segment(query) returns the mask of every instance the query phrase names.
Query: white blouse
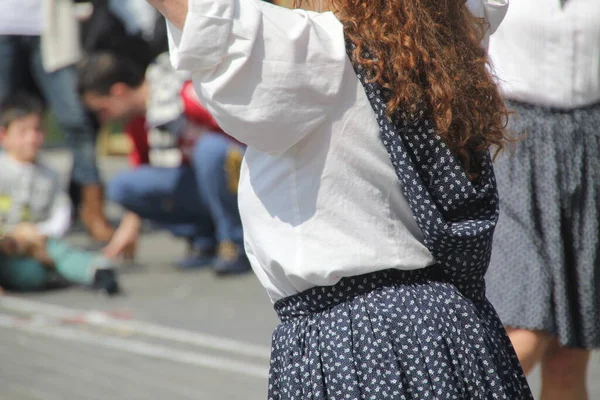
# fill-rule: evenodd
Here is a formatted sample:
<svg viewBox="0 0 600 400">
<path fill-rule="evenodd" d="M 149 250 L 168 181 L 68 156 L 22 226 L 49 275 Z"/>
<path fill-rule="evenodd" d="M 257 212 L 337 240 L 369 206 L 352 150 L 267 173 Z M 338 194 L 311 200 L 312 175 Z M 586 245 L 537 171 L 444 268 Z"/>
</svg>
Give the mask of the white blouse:
<svg viewBox="0 0 600 400">
<path fill-rule="evenodd" d="M 379 128 L 370 104 L 346 54 L 342 25 L 332 13 L 316 13 L 299 10 L 290 10 L 255 0 L 191 0 L 183 32 L 170 25 L 171 60 L 176 68 L 191 71 L 198 95 L 226 132 L 248 145 L 242 168 L 239 191 L 239 205 L 245 232 L 246 251 L 256 274 L 274 301 L 315 286 L 333 285 L 342 278 L 392 268 L 407 270 L 423 268 L 436 262 L 423 243 L 422 237 L 379 135 Z M 507 5 L 505 0 L 469 0 L 473 12 L 489 18 L 493 30 L 501 21 Z"/>
<path fill-rule="evenodd" d="M 513 0 L 509 11 L 502 25 L 490 42 L 490 52 L 506 98 L 546 106 L 567 109 L 589 105 L 600 101 L 600 0 L 569 0 L 562 9 L 559 0 Z"/>
</svg>

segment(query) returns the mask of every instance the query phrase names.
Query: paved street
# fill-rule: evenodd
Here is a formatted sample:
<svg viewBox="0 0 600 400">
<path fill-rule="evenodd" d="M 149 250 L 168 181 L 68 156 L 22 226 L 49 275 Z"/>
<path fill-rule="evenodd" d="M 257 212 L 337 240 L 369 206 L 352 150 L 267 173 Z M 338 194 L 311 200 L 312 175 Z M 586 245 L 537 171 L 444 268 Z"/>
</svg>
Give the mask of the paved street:
<svg viewBox="0 0 600 400">
<path fill-rule="evenodd" d="M 179 272 L 174 270 L 172 263 L 184 254 L 184 245 L 165 233 L 149 232 L 142 241 L 137 265 L 122 266 L 122 283 L 127 294 L 115 299 L 108 299 L 87 291 L 75 288 L 47 293 L 18 296 L 7 294 L 0 298 L 0 400 L 132 400 L 136 399 L 153 400 L 261 400 L 265 399 L 270 335 L 277 321 L 267 296 L 253 275 L 219 280 L 208 271 Z M 595 354 L 589 381 L 593 388 L 591 399 L 600 399 L 600 358 Z M 50 164 L 65 172 L 69 161 L 63 151 L 54 151 L 49 156 Z M 103 168 L 107 177 L 125 165 L 124 159 L 103 159 Z M 69 239 L 83 246 L 89 245 L 83 234 L 75 233 Z M 537 393 L 538 379 L 537 374 L 532 379 L 532 384 Z M 119 210 L 111 207 L 110 213 L 116 219 L 119 214 Z"/>
</svg>

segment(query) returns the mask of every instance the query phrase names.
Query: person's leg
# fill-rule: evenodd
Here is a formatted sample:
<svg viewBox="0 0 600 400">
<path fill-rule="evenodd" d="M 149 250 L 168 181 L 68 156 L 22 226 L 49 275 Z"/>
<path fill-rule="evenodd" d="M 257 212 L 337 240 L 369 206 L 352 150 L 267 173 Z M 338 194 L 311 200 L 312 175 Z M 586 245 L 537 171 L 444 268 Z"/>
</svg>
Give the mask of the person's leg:
<svg viewBox="0 0 600 400">
<path fill-rule="evenodd" d="M 0 256 L 0 287 L 10 290 L 19 291 L 35 291 L 45 289 L 48 283 L 50 274 L 47 268 L 35 259 L 28 257 L 16 257 Z"/>
<path fill-rule="evenodd" d="M 524 372 L 527 376 L 541 360 L 552 338 L 543 332 L 531 331 L 530 330 L 507 327 L 507 331 L 514 348 L 521 363 Z"/>
<path fill-rule="evenodd" d="M 21 56 L 19 49 L 19 36 L 0 35 L 0 103 L 5 101 L 9 95 L 15 91 L 20 85 L 23 74 L 20 72 L 22 67 L 20 62 Z"/>
<path fill-rule="evenodd" d="M 99 253 L 82 250 L 77 248 L 62 240 L 52 239 L 48 239 L 46 246 L 46 251 L 49 257 L 54 262 L 54 267 L 59 276 L 70 283 L 82 285 L 103 291 L 110 295 L 117 294 L 120 290 L 117 281 L 114 266 L 110 261 Z"/>
<path fill-rule="evenodd" d="M 557 340 L 553 339 L 542 359 L 542 389 L 541 400 L 587 400 L 588 396 L 586 387 L 587 369 L 590 355 L 589 351 L 584 349 L 566 348 L 559 345 Z"/>
<path fill-rule="evenodd" d="M 239 273 L 248 271 L 250 266 L 243 249 L 243 231 L 239 213 L 237 198 L 237 190 L 239 178 L 239 172 L 244 151 L 243 147 L 222 135 L 208 133 L 201 136 L 196 143 L 192 160 L 195 171 L 200 196 L 208 206 L 215 225 L 217 239 L 219 243 L 219 257 L 214 266 L 216 272 L 222 274 Z"/>
<path fill-rule="evenodd" d="M 94 273 L 98 265 L 104 266 L 106 262 L 99 254 L 78 249 L 72 246 L 65 241 L 54 239 L 48 239 L 46 246 L 46 250 L 50 259 L 54 262 L 54 267 L 60 276 L 70 283 L 82 285 L 90 285 L 93 283 Z"/>
<path fill-rule="evenodd" d="M 69 177 L 68 187 L 67 191 L 72 204 L 73 211 L 72 216 L 73 221 L 76 221 L 80 216 L 80 212 L 82 209 L 83 197 L 83 193 L 84 185 L 75 179 L 73 166 L 72 166 Z M 87 117 L 91 122 L 92 129 L 95 133 L 99 132 L 101 128 L 101 124 L 97 117 L 91 112 L 87 111 Z"/>
<path fill-rule="evenodd" d="M 92 123 L 81 102 L 77 93 L 76 86 L 77 74 L 75 66 L 68 66 L 52 72 L 46 72 L 43 67 L 39 37 L 31 37 L 29 41 L 30 53 L 30 64 L 32 73 L 45 98 L 50 106 L 65 136 L 73 156 L 73 180 L 82 187 L 82 200 L 81 217 L 83 222 L 93 238 L 100 241 L 108 241 L 114 232 L 108 223 L 104 215 L 104 196 L 97 162 L 96 149 L 96 133 L 93 128 Z"/>
<path fill-rule="evenodd" d="M 207 208 L 199 197 L 197 193 L 195 176 L 191 168 L 184 166 L 177 168 L 159 168 L 148 166 L 142 166 L 135 169 L 123 172 L 111 180 L 107 187 L 108 199 L 115 202 L 144 219 L 154 222 L 177 236 L 184 237 L 193 243 L 195 252 L 202 255 L 203 267 L 208 259 L 213 260 L 210 254 L 214 250 L 215 244 L 213 223 Z M 193 266 L 198 266 L 199 259 Z"/>
</svg>

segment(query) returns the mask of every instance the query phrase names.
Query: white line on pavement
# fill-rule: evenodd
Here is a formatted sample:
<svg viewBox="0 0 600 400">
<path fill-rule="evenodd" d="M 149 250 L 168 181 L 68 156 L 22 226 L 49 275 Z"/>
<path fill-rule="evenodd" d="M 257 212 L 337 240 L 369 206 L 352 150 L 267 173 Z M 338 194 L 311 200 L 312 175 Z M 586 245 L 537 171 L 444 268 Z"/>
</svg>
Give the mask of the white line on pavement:
<svg viewBox="0 0 600 400">
<path fill-rule="evenodd" d="M 264 379 L 268 378 L 268 368 L 257 364 L 239 361 L 229 358 L 214 356 L 193 351 L 184 351 L 156 344 L 130 339 L 125 339 L 93 333 L 70 327 L 34 323 L 25 323 L 14 315 L 0 314 L 0 327 L 8 328 L 69 341 L 74 341 L 127 352 L 134 354 L 218 370 Z"/>
<path fill-rule="evenodd" d="M 244 356 L 255 357 L 268 360 L 271 352 L 268 347 L 256 345 L 203 333 L 168 327 L 136 320 L 124 320 L 113 317 L 106 312 L 77 310 L 62 306 L 49 304 L 26 299 L 8 296 L 2 296 L 0 300 L 0 308 L 5 310 L 62 319 L 79 319 L 86 324 L 136 333 L 149 337 L 160 339 L 222 351 Z"/>
</svg>

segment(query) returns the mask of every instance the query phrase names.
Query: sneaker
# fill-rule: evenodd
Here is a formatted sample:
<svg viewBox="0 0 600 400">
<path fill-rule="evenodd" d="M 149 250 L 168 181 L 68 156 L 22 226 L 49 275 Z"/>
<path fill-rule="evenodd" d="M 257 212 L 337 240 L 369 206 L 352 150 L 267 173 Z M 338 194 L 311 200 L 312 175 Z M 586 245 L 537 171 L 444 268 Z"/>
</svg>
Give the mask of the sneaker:
<svg viewBox="0 0 600 400">
<path fill-rule="evenodd" d="M 230 241 L 223 241 L 219 246 L 217 257 L 213 266 L 214 271 L 218 276 L 235 275 L 249 272 L 251 268 L 249 261 L 242 247 Z"/>
<path fill-rule="evenodd" d="M 94 274 L 92 288 L 101 292 L 109 296 L 113 296 L 119 294 L 121 290 L 118 283 L 116 274 L 115 270 L 111 268 L 105 269 L 97 269 Z"/>
<path fill-rule="evenodd" d="M 210 266 L 214 263 L 215 257 L 215 248 L 201 249 L 194 246 L 190 243 L 187 256 L 176 264 L 179 269 L 196 269 L 205 268 Z"/>
</svg>

